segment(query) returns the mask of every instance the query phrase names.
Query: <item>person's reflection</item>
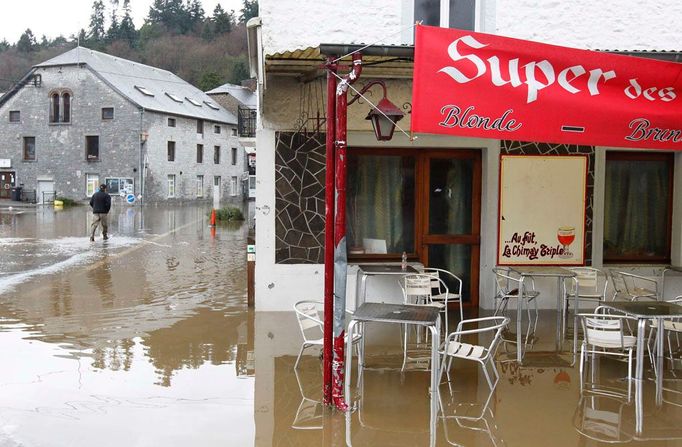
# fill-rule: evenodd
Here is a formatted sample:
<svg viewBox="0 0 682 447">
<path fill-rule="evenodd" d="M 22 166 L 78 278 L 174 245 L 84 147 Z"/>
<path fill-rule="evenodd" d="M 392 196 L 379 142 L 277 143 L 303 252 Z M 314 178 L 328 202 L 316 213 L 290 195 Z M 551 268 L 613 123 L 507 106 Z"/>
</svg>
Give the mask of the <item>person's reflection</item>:
<svg viewBox="0 0 682 447">
<path fill-rule="evenodd" d="M 110 309 L 114 307 L 115 295 L 113 291 L 113 283 L 111 273 L 111 265 L 108 260 L 108 255 L 105 250 L 103 253 L 103 257 L 98 260 L 99 264 L 94 268 L 87 270 L 87 277 L 90 284 L 94 286 L 97 290 L 104 309 Z"/>
</svg>

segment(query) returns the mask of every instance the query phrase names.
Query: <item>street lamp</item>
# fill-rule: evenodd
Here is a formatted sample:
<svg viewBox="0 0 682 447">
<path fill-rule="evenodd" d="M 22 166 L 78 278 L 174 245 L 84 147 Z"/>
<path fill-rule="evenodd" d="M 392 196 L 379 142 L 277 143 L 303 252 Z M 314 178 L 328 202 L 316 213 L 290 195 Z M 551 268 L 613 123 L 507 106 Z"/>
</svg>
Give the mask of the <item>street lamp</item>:
<svg viewBox="0 0 682 447">
<path fill-rule="evenodd" d="M 396 123 L 404 117 L 404 113 L 387 98 L 387 89 L 383 80 L 376 80 L 368 82 L 349 103 L 349 105 L 359 98 L 370 88 L 375 85 L 380 85 L 383 89 L 383 98 L 377 103 L 376 107 L 372 107 L 365 119 L 371 121 L 377 141 L 386 141 L 391 140 L 396 126 Z"/>
</svg>

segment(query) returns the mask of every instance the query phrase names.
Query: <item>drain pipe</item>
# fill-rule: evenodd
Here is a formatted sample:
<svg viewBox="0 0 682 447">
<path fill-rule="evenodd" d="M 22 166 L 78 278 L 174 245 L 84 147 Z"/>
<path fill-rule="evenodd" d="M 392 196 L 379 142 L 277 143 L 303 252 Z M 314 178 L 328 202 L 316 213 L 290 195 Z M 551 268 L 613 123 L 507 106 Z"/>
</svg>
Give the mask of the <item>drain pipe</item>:
<svg viewBox="0 0 682 447">
<path fill-rule="evenodd" d="M 337 82 L 336 77 L 337 66 L 332 57 L 328 57 L 326 65 L 327 73 L 327 94 L 326 129 L 325 217 L 325 246 L 324 261 L 325 265 L 324 282 L 324 315 L 323 366 L 323 402 L 327 405 L 332 404 L 332 377 L 334 302 L 334 201 L 335 188 L 334 181 L 335 165 L 334 161 L 335 155 L 335 108 Z"/>
<path fill-rule="evenodd" d="M 345 412 L 348 408 L 348 404 L 344 400 L 344 351 L 347 271 L 346 208 L 347 140 L 347 88 L 359 78 L 362 70 L 362 53 L 353 53 L 351 71 L 339 83 L 336 90 L 336 118 L 335 131 L 336 139 L 335 144 L 336 148 L 335 173 L 336 179 L 334 237 L 335 246 L 334 259 L 334 316 L 332 382 L 332 400 L 337 409 Z"/>
</svg>

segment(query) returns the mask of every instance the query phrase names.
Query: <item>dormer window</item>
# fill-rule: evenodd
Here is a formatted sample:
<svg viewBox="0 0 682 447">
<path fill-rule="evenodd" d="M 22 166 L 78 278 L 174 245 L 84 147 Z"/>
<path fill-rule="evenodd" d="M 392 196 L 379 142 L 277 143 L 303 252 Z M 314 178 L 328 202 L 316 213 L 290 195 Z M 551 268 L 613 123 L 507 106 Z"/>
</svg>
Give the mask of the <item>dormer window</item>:
<svg viewBox="0 0 682 447">
<path fill-rule="evenodd" d="M 146 96 L 152 97 L 156 96 L 151 91 L 144 87 L 143 86 L 135 85 L 135 89 L 136 89 Z"/>
<path fill-rule="evenodd" d="M 183 102 L 182 98 L 178 97 L 178 96 L 171 93 L 165 92 L 166 96 L 167 96 L 174 101 L 178 103 L 182 103 Z"/>
<path fill-rule="evenodd" d="M 66 91 L 53 91 L 50 95 L 50 110 L 49 123 L 70 123 L 72 95 Z"/>
</svg>

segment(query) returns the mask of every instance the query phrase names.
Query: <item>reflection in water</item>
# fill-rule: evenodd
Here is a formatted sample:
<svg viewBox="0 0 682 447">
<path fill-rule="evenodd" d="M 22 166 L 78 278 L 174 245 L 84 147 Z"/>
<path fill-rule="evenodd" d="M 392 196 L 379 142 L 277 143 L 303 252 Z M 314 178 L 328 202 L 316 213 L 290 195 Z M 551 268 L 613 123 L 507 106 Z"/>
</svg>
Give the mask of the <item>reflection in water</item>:
<svg viewBox="0 0 682 447">
<path fill-rule="evenodd" d="M 85 206 L 56 212 L 49 208 L 19 215 L 0 214 L 0 246 L 4 252 L 0 269 L 0 352 L 22 353 L 4 358 L 0 374 L 0 446 L 20 446 L 221 445 L 252 445 L 254 437 L 253 412 L 254 357 L 253 340 L 253 315 L 246 310 L 245 263 L 246 226 L 217 228 L 213 238 L 208 227 L 207 210 L 197 206 L 132 208 L 116 206 L 110 215 L 110 241 L 90 243 L 87 236 L 88 211 Z"/>
</svg>

